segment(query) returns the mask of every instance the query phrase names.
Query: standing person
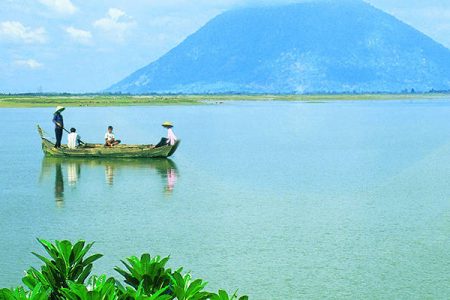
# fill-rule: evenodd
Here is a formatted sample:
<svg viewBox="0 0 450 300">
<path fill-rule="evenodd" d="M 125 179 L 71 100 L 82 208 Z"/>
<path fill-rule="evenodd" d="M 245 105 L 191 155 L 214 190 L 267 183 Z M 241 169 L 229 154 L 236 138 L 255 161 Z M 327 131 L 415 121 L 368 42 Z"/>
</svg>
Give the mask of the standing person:
<svg viewBox="0 0 450 300">
<path fill-rule="evenodd" d="M 113 128 L 112 126 L 108 126 L 108 129 L 106 133 L 105 134 L 105 146 L 113 146 L 117 145 L 121 143 L 121 140 L 116 140 L 113 132 Z"/>
<path fill-rule="evenodd" d="M 64 124 L 63 120 L 63 116 L 60 113 L 66 109 L 62 106 L 57 106 L 57 107 L 54 113 L 53 122 L 55 125 L 55 135 L 56 139 L 55 148 L 59 148 L 61 147 L 61 143 L 63 132 Z"/>
<path fill-rule="evenodd" d="M 169 145 L 171 146 L 174 145 L 177 140 L 177 138 L 174 133 L 172 129 L 173 128 L 173 124 L 170 122 L 164 122 L 162 125 L 163 127 L 167 129 L 167 138 L 162 138 L 161 141 L 154 147 L 159 147 Z"/>
<path fill-rule="evenodd" d="M 81 138 L 76 131 L 76 129 L 71 127 L 70 132 L 68 135 L 68 141 L 67 145 L 69 149 L 76 149 L 81 143 Z"/>
</svg>

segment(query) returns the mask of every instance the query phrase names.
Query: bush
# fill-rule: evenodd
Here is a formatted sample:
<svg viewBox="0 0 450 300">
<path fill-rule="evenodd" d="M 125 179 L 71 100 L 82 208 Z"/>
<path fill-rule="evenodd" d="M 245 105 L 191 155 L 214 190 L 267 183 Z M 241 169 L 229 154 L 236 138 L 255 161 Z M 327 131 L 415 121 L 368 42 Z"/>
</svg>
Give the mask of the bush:
<svg viewBox="0 0 450 300">
<path fill-rule="evenodd" d="M 41 239 L 37 241 L 43 246 L 49 257 L 32 252 L 44 263 L 39 270 L 32 267 L 26 271 L 22 281 L 26 287 L 19 287 L 11 289 L 0 289 L 0 300 L 60 300 L 64 299 L 71 300 L 170 300 L 174 299 L 181 300 L 248 300 L 247 296 L 238 297 L 236 292 L 230 295 L 225 290 L 219 290 L 216 294 L 205 290 L 207 283 L 201 279 L 193 279 L 190 273 L 183 274 L 182 267 L 174 271 L 166 267 L 169 257 L 162 258 L 158 256 L 153 257 L 149 254 L 143 254 L 140 258 L 133 256 L 121 261 L 127 270 L 117 267 L 113 268 L 123 277 L 124 285 L 118 280 L 112 277 L 91 275 L 93 264 L 97 259 L 101 258 L 102 254 L 87 255 L 93 245 L 82 240 L 73 244 L 67 240 L 51 242 Z"/>
</svg>

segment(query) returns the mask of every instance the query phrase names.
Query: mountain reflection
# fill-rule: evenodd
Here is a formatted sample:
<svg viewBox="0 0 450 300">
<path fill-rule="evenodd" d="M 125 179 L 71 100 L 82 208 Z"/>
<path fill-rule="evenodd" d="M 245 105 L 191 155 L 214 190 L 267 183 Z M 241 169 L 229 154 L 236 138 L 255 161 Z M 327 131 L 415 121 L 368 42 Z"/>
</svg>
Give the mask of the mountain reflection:
<svg viewBox="0 0 450 300">
<path fill-rule="evenodd" d="M 176 164 L 171 159 L 161 159 L 143 160 L 137 159 L 127 160 L 115 159 L 117 160 L 86 159 L 50 158 L 46 156 L 42 161 L 40 180 L 41 182 L 53 175 L 55 176 L 54 191 L 55 202 L 57 206 L 62 206 L 65 198 L 65 178 L 67 178 L 67 186 L 69 190 L 76 189 L 78 185 L 83 184 L 83 180 L 88 184 L 95 181 L 99 174 L 98 169 L 103 169 L 105 185 L 112 187 L 116 182 L 120 184 L 122 177 L 124 181 L 128 179 L 127 172 L 139 170 L 145 170 L 154 171 L 159 175 L 163 182 L 162 190 L 167 194 L 171 194 L 175 187 L 179 174 Z M 154 174 L 155 172 L 149 172 L 149 175 Z M 66 195 L 68 190 L 66 188 Z"/>
</svg>

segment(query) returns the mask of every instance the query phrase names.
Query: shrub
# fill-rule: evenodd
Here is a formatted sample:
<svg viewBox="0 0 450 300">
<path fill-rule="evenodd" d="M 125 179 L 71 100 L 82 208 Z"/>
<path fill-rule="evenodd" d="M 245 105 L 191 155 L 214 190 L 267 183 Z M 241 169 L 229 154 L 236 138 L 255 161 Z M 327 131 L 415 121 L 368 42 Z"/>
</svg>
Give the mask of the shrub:
<svg viewBox="0 0 450 300">
<path fill-rule="evenodd" d="M 174 271 L 166 267 L 169 257 L 152 256 L 146 252 L 140 258 L 133 256 L 121 261 L 125 269 L 118 267 L 113 268 L 124 277 L 124 285 L 117 279 L 105 275 L 95 276 L 90 276 L 95 261 L 103 256 L 100 254 L 87 255 L 93 245 L 82 240 L 73 244 L 67 240 L 51 242 L 41 239 L 37 241 L 43 246 L 49 257 L 32 252 L 37 257 L 44 263 L 39 270 L 32 267 L 27 270 L 22 280 L 26 287 L 19 287 L 12 289 L 0 289 L 0 300 L 88 300 L 170 300 L 174 299 L 181 300 L 248 300 L 247 296 L 238 297 L 236 292 L 230 295 L 221 289 L 216 293 L 212 293 L 205 290 L 207 283 L 201 279 L 193 279 L 190 273 L 182 274 L 182 267 Z"/>
</svg>

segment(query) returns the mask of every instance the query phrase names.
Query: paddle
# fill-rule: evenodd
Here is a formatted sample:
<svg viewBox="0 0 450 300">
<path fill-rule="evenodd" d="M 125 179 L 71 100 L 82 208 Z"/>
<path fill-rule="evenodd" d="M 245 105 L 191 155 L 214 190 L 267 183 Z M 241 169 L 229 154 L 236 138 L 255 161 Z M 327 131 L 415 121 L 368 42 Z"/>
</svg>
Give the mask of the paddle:
<svg viewBox="0 0 450 300">
<path fill-rule="evenodd" d="M 62 128 L 66 133 L 70 134 L 72 132 L 69 132 L 66 128 L 62 127 Z M 87 144 L 80 139 L 79 140 L 80 144 L 86 145 Z"/>
</svg>

